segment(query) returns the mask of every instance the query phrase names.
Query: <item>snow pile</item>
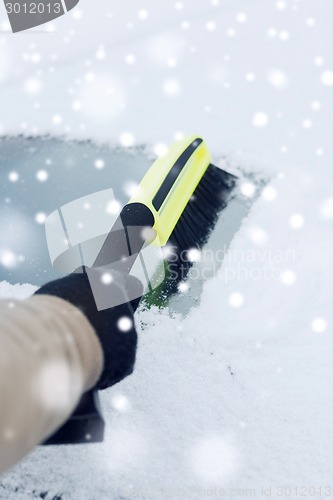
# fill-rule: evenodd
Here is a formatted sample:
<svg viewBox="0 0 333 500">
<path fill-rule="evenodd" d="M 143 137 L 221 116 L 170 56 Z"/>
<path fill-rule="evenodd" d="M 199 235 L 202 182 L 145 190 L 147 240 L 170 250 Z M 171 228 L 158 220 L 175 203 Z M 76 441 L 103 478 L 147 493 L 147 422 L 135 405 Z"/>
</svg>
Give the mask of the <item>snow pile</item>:
<svg viewBox="0 0 333 500">
<path fill-rule="evenodd" d="M 333 408 L 332 394 L 327 382 L 333 375 L 331 356 L 333 341 L 330 334 L 332 322 L 330 227 L 332 223 L 320 200 L 328 195 L 326 184 L 320 179 L 314 191 L 307 182 L 298 184 L 296 196 L 294 175 L 276 179 L 263 194 L 234 240 L 218 277 L 206 283 L 199 307 L 184 319 L 156 310 L 139 312 L 140 344 L 135 375 L 102 395 L 103 408 L 107 423 L 107 438 L 104 444 L 81 447 L 39 449 L 1 480 L 5 489 L 2 498 L 33 498 L 33 492 L 49 491 L 47 498 L 111 498 L 157 498 L 162 495 L 168 498 L 185 498 L 185 492 L 193 498 L 205 498 L 214 487 L 225 496 L 243 497 L 246 491 L 259 498 L 263 489 L 271 488 L 273 498 L 278 496 L 279 487 L 287 484 L 296 487 L 324 486 L 330 481 L 332 448 L 331 416 Z M 31 288 L 3 285 L 2 295 L 27 295 Z M 315 498 L 321 498 L 318 489 Z"/>
<path fill-rule="evenodd" d="M 328 330 L 313 321 L 318 316 L 325 318 L 329 325 L 332 321 L 328 290 L 321 287 L 315 291 L 314 282 L 318 280 L 318 261 L 310 258 L 311 250 L 303 258 L 304 272 L 297 270 L 299 285 L 270 280 L 253 282 L 241 279 L 224 284 L 217 278 L 206 285 L 201 304 L 187 319 L 173 318 L 157 310 L 141 312 L 137 321 L 141 323 L 140 344 L 135 375 L 102 395 L 103 409 L 107 422 L 107 438 L 104 444 L 76 447 L 39 449 L 3 478 L 4 498 L 33 498 L 33 492 L 49 491 L 47 498 L 108 498 L 157 498 L 163 494 L 168 498 L 184 498 L 186 490 L 194 498 L 204 498 L 213 487 L 235 497 L 244 495 L 240 491 L 254 490 L 259 499 L 262 487 L 277 492 L 277 488 L 286 484 L 298 486 L 325 485 L 330 480 L 332 440 L 331 425 L 332 396 L 327 382 L 333 375 L 331 356 L 333 342 Z M 236 308 L 230 298 L 235 291 L 244 297 L 244 304 Z M 247 246 L 240 232 L 231 251 Z M 259 203 L 256 216 L 250 217 L 246 224 L 259 221 Z"/>
<path fill-rule="evenodd" d="M 37 288 L 35 286 L 28 284 L 23 285 L 19 284 L 13 285 L 3 280 L 0 284 L 0 298 L 6 298 L 25 299 L 32 295 Z"/>
</svg>

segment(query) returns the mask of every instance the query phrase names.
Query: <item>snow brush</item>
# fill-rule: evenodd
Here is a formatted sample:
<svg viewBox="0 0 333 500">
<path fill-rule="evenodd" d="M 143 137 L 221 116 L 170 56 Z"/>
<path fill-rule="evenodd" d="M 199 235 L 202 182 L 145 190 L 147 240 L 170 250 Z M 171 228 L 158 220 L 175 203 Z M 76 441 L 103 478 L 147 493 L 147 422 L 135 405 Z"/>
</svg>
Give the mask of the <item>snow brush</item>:
<svg viewBox="0 0 333 500">
<path fill-rule="evenodd" d="M 165 298 L 177 290 L 177 284 L 185 278 L 191 265 L 191 259 L 186 253 L 193 249 L 201 249 L 206 242 L 218 218 L 219 214 L 227 205 L 237 180 L 235 176 L 211 164 L 211 155 L 207 145 L 203 138 L 193 135 L 173 144 L 166 155 L 156 160 L 142 180 L 128 204 L 124 207 L 104 243 L 94 263 L 94 267 L 107 266 L 111 264 L 119 270 L 129 272 L 138 255 L 147 243 L 167 249 L 164 253 L 166 264 L 165 268 L 167 277 L 160 286 L 150 292 L 145 298 L 146 302 L 161 304 L 161 296 Z M 146 233 L 147 239 L 141 236 Z"/>
<path fill-rule="evenodd" d="M 201 249 L 206 242 L 218 219 L 220 213 L 227 205 L 237 182 L 237 178 L 212 164 L 209 149 L 203 138 L 193 135 L 173 145 L 166 155 L 156 160 L 142 180 L 129 202 L 124 206 L 110 231 L 107 235 L 94 261 L 93 267 L 129 274 L 141 256 L 141 251 L 148 245 L 161 247 L 165 250 L 165 261 L 166 277 L 160 285 L 145 296 L 145 304 L 163 305 L 167 297 L 177 292 L 179 282 L 185 279 L 187 273 L 191 266 L 191 259 L 186 257 L 188 252 L 194 249 Z M 97 391 L 90 391 L 84 395 L 72 416 L 58 432 L 44 444 L 71 444 L 103 441 L 104 431 L 104 422 L 99 407 Z M 98 310 L 111 306 L 103 304 L 103 296 L 92 288 Z M 142 298 L 133 296 L 129 300 L 139 300 Z"/>
</svg>

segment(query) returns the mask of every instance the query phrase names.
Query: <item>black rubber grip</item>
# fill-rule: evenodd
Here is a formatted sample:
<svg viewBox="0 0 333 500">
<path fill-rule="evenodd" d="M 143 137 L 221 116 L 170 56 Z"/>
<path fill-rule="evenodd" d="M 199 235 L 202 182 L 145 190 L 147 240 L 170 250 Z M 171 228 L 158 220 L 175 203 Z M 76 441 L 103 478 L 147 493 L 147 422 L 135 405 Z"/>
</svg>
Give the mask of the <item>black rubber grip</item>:
<svg viewBox="0 0 333 500">
<path fill-rule="evenodd" d="M 138 254 L 142 249 L 146 241 L 142 235 L 142 228 L 153 228 L 155 222 L 154 217 L 151 211 L 146 205 L 139 203 L 133 203 L 125 206 L 122 210 L 117 220 L 108 235 L 94 263 L 93 267 L 106 266 L 120 261 L 124 262 L 124 269 L 120 270 L 127 272 L 132 266 Z"/>
</svg>

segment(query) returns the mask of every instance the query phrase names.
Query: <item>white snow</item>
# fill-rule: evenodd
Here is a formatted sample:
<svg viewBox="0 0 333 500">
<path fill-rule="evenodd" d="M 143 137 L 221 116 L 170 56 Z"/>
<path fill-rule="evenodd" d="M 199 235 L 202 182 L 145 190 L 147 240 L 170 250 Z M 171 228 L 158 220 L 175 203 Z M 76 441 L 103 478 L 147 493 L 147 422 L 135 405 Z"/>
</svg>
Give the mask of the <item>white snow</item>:
<svg viewBox="0 0 333 500">
<path fill-rule="evenodd" d="M 13 285 L 3 280 L 0 284 L 0 298 L 6 298 L 25 299 L 29 297 L 36 291 L 37 287 L 32 285 L 26 284 L 19 284 Z"/>
<path fill-rule="evenodd" d="M 1 132 L 49 133 L 112 142 L 129 142 L 128 130 L 137 144 L 146 143 L 160 156 L 176 134 L 199 132 L 206 138 L 219 165 L 227 155 L 231 165 L 272 178 L 233 241 L 220 273 L 205 285 L 200 304 L 184 319 L 158 310 L 140 311 L 137 317 L 140 340 L 136 370 L 131 377 L 101 395 L 107 426 L 106 443 L 81 447 L 40 448 L 0 480 L 0 499 L 35 499 L 35 492 L 49 491 L 47 499 L 62 494 L 62 499 L 125 498 L 208 498 L 217 486 L 223 498 L 263 497 L 263 487 L 271 498 L 299 497 L 302 492 L 317 499 L 329 496 L 324 487 L 333 486 L 333 397 L 330 385 L 333 376 L 332 223 L 333 218 L 332 67 L 331 21 L 333 10 L 332 0 L 288 2 L 203 0 L 126 2 L 112 4 L 107 0 L 81 0 L 80 8 L 54 22 L 55 33 L 11 36 L 0 33 Z M 31 285 L 12 285 L 0 283 L 0 296 L 25 298 L 35 290 Z M 291 496 L 277 488 L 287 486 L 293 488 Z M 245 190 L 251 198 L 253 189 L 247 184 Z M 2 6 L 0 24 L 6 21 Z"/>
</svg>

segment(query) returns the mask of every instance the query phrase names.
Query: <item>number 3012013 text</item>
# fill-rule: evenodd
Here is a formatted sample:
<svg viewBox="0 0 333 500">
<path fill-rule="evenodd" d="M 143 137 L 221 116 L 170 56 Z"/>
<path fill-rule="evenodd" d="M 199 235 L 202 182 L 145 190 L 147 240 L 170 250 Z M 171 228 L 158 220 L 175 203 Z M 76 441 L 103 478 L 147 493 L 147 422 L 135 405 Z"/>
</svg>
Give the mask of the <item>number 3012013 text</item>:
<svg viewBox="0 0 333 500">
<path fill-rule="evenodd" d="M 54 3 L 32 2 L 28 2 L 21 4 L 17 2 L 7 2 L 5 6 L 8 14 L 13 14 L 11 13 L 18 14 L 20 13 L 25 14 L 41 14 L 48 13 L 61 14 L 61 3 Z"/>
</svg>

